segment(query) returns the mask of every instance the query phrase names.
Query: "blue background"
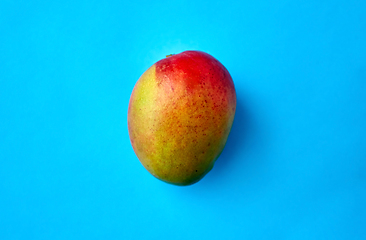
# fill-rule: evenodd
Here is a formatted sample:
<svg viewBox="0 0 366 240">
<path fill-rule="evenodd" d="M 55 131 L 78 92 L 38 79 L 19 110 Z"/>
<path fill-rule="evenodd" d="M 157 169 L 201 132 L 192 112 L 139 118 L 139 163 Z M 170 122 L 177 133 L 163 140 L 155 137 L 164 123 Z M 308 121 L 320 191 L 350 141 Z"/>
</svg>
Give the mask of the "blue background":
<svg viewBox="0 0 366 240">
<path fill-rule="evenodd" d="M 366 239 L 366 2 L 362 0 L 324 0 L 194 1 L 19 1 L 1 0 L 0 5 L 0 239 L 309 239 Z M 232 75 L 236 87 L 238 102 L 236 118 L 225 149 L 212 171 L 200 182 L 187 188 L 169 185 L 152 177 L 140 164 L 131 147 L 127 127 L 127 109 L 130 95 L 137 80 L 148 67 L 168 54 L 181 52 L 185 50 L 202 50 L 212 55 L 224 64 Z"/>
</svg>

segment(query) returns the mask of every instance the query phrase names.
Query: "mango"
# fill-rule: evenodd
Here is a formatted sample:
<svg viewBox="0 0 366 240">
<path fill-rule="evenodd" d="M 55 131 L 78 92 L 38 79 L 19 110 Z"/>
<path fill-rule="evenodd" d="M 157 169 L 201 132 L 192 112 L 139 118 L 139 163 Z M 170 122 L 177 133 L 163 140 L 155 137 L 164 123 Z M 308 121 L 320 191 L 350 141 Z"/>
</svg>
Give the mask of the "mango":
<svg viewBox="0 0 366 240">
<path fill-rule="evenodd" d="M 182 186 L 190 185 L 199 181 L 213 168 L 215 162 L 224 148 L 233 123 L 236 107 L 236 94 L 233 81 L 227 69 L 217 60 L 209 54 L 199 51 L 186 51 L 181 53 L 168 56 L 152 65 L 138 80 L 131 94 L 128 110 L 128 129 L 131 143 L 135 153 L 142 164 L 153 176 L 167 183 Z"/>
</svg>

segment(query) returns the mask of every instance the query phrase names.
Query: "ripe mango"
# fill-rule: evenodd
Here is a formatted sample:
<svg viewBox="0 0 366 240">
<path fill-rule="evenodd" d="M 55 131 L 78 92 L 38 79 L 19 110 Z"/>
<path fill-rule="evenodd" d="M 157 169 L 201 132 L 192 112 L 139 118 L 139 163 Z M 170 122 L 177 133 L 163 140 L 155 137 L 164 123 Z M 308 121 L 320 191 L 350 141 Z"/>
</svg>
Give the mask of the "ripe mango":
<svg viewBox="0 0 366 240">
<path fill-rule="evenodd" d="M 184 186 L 198 182 L 210 171 L 225 146 L 234 119 L 236 107 L 236 94 L 233 81 L 227 69 L 217 60 L 209 54 L 199 51 L 186 51 L 179 54 L 170 55 L 152 65 L 138 80 L 131 95 L 128 110 L 128 128 L 132 146 L 138 158 L 144 167 L 155 177 L 168 183 Z"/>
</svg>

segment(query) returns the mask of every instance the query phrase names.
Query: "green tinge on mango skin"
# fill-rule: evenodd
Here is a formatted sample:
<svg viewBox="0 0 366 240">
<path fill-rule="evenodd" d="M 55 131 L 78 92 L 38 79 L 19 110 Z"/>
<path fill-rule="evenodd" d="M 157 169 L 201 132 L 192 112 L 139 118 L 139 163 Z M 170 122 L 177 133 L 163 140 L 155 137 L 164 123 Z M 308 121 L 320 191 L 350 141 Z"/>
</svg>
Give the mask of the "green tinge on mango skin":
<svg viewBox="0 0 366 240">
<path fill-rule="evenodd" d="M 162 180 L 170 183 L 183 186 L 193 184 L 199 180 L 212 169 L 217 154 L 213 147 L 206 149 L 206 152 L 200 152 L 203 151 L 199 147 L 190 146 L 185 149 L 181 149 L 175 150 L 174 146 L 169 146 L 169 144 L 162 144 L 162 148 L 159 154 L 152 156 L 151 162 L 153 162 L 152 166 L 148 165 L 148 170 L 153 173 L 153 175 Z M 187 159 L 194 159 L 196 162 L 184 161 Z M 214 159 L 211 161 L 203 161 L 206 159 Z M 177 160 L 173 162 L 171 159 Z M 149 169 L 150 166 L 153 169 Z"/>
<path fill-rule="evenodd" d="M 211 170 L 224 147 L 230 131 L 234 117 L 236 104 L 235 90 L 221 88 L 207 81 L 202 83 L 194 90 L 187 91 L 187 87 L 184 83 L 186 74 L 182 71 L 174 75 L 175 79 L 164 77 L 157 79 L 155 63 L 140 78 L 135 87 L 131 96 L 128 115 L 129 132 L 132 145 L 137 156 L 145 168 L 155 177 L 165 182 L 181 186 L 186 186 L 197 182 L 201 179 Z M 226 95 L 231 91 L 233 95 Z M 168 57 L 174 60 L 175 56 Z"/>
</svg>

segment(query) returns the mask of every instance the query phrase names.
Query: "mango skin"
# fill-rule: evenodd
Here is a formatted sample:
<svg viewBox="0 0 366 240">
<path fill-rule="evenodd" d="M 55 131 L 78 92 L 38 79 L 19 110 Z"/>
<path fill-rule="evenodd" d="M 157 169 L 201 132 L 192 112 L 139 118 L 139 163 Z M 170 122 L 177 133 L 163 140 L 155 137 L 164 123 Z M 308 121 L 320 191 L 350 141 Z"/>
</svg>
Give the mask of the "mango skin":
<svg viewBox="0 0 366 240">
<path fill-rule="evenodd" d="M 236 95 L 233 81 L 227 69 L 217 60 L 209 54 L 198 51 L 186 51 L 179 54 L 173 55 L 159 61 L 150 67 L 140 78 L 136 84 L 131 95 L 128 111 L 128 128 L 132 147 L 143 166 L 155 177 L 168 183 L 183 186 L 190 185 L 199 181 L 211 170 L 216 160 L 224 148 L 234 119 L 236 107 Z"/>
</svg>

